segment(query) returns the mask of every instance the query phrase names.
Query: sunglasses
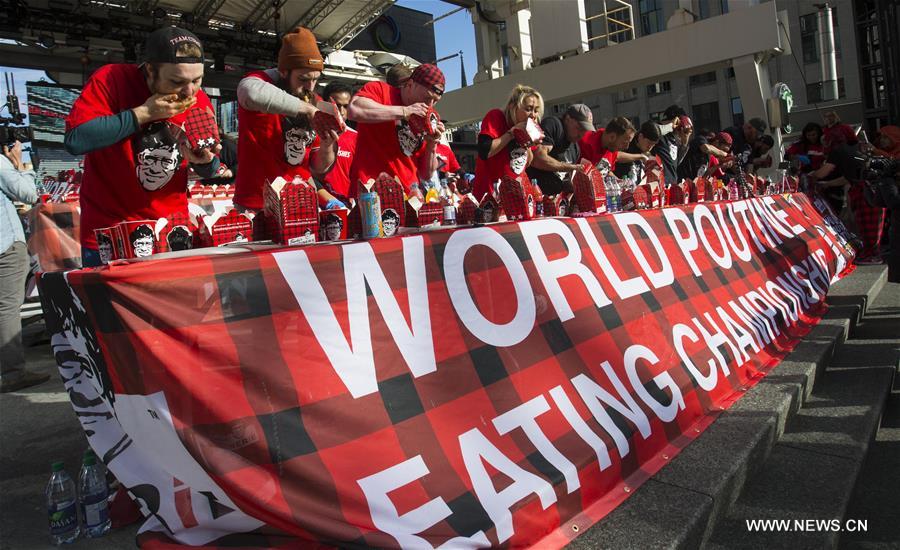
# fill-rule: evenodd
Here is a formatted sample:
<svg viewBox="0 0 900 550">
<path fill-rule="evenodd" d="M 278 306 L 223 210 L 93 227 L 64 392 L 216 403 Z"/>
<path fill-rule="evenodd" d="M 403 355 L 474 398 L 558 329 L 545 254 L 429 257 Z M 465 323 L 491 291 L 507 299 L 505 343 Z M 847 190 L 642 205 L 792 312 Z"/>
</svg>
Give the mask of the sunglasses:
<svg viewBox="0 0 900 550">
<path fill-rule="evenodd" d="M 426 85 L 416 82 L 418 84 L 439 97 L 440 97 L 444 94 L 444 90 L 439 87 L 435 85 L 431 85 L 431 86 Z"/>
</svg>

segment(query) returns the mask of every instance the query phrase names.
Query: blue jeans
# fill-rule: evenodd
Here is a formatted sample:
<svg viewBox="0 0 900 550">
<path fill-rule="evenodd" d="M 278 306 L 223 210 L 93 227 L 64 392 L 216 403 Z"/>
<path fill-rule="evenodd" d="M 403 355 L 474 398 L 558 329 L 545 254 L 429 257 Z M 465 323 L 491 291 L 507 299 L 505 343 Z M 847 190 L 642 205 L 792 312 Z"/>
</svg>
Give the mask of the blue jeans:
<svg viewBox="0 0 900 550">
<path fill-rule="evenodd" d="M 82 246 L 82 268 L 97 267 L 103 265 L 101 258 L 97 249 L 93 249 Z"/>
</svg>

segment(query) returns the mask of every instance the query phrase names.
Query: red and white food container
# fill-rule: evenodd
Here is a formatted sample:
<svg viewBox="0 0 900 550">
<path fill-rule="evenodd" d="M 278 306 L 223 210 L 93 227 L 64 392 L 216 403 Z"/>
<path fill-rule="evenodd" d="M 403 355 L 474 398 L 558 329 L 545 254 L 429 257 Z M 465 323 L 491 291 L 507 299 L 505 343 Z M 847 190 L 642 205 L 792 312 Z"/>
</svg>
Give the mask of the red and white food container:
<svg viewBox="0 0 900 550">
<path fill-rule="evenodd" d="M 196 235 L 197 244 L 201 247 L 219 246 L 235 242 L 249 242 L 253 235 L 253 223 L 250 217 L 232 209 L 227 212 L 212 216 L 204 216 L 200 218 L 199 229 Z"/>
<path fill-rule="evenodd" d="M 326 134 L 331 131 L 340 134 L 346 130 L 346 124 L 341 115 L 338 106 L 332 101 L 319 101 L 317 104 L 317 112 L 313 115 L 312 125 L 317 134 L 322 135 Z"/>
<path fill-rule="evenodd" d="M 520 128 L 515 128 L 513 131 L 513 136 L 518 144 L 522 146 L 526 146 L 540 143 L 543 138 L 543 132 L 540 126 L 533 119 L 528 118 L 524 129 Z"/>
<path fill-rule="evenodd" d="M 316 242 L 318 234 L 319 217 L 318 212 L 318 196 L 314 186 L 299 178 L 289 182 L 280 177 L 265 187 L 264 200 L 265 217 L 269 232 L 269 237 L 275 242 L 287 245 L 306 244 Z"/>
<path fill-rule="evenodd" d="M 572 180 L 574 191 L 573 201 L 574 207 L 570 212 L 575 209 L 581 213 L 606 213 L 606 202 L 605 187 L 602 175 L 588 160 L 582 160 L 581 168 L 574 171 Z"/>
</svg>

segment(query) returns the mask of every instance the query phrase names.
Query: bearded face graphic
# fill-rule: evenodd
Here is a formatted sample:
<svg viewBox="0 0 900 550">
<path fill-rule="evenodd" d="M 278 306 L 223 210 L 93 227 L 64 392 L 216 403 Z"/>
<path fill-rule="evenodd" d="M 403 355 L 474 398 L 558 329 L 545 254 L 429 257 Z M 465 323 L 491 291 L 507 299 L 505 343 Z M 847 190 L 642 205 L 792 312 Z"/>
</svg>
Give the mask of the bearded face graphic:
<svg viewBox="0 0 900 550">
<path fill-rule="evenodd" d="M 165 121 L 159 121 L 151 124 L 137 136 L 135 144 L 136 158 L 136 175 L 143 188 L 149 191 L 155 191 L 166 185 L 172 178 L 180 167 L 182 158 L 178 145 L 178 140 L 182 132 L 179 128 Z"/>
<path fill-rule="evenodd" d="M 527 162 L 527 149 L 520 147 L 516 147 L 511 150 L 509 155 L 510 159 L 510 168 L 516 175 L 520 175 L 525 170 Z"/>
<path fill-rule="evenodd" d="M 405 121 L 400 121 L 396 127 L 398 143 L 402 152 L 407 156 L 411 156 L 418 150 L 422 143 L 422 136 L 415 134 L 410 127 Z"/>
<path fill-rule="evenodd" d="M 313 130 L 299 126 L 294 126 L 285 130 L 284 135 L 284 156 L 287 163 L 292 166 L 297 166 L 303 163 L 307 155 L 308 149 L 313 142 L 316 135 Z"/>
</svg>

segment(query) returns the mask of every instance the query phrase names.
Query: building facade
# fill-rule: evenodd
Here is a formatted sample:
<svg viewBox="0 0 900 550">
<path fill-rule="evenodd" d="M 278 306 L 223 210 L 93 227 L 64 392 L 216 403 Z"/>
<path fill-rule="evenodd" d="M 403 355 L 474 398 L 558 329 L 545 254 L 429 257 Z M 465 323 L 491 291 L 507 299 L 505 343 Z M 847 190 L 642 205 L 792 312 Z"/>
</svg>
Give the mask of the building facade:
<svg viewBox="0 0 900 550">
<path fill-rule="evenodd" d="M 822 81 L 818 41 L 816 0 L 777 0 L 778 10 L 787 10 L 789 24 L 787 30 L 792 53 L 775 57 L 768 64 L 770 81 L 786 83 L 793 94 L 794 103 L 790 117 L 792 128 L 795 133 L 808 122 L 822 122 L 823 112 L 834 110 L 848 123 L 861 123 L 865 120 L 863 105 L 853 0 L 833 0 L 829 2 L 833 10 L 839 98 L 832 101 L 822 101 Z M 601 124 L 616 116 L 626 116 L 637 124 L 656 119 L 669 105 L 678 104 L 685 108 L 692 117 L 697 128 L 715 130 L 742 123 L 744 115 L 733 70 L 725 68 L 612 92 L 606 91 L 580 98 L 593 109 L 596 123 Z M 681 3 L 669 0 L 626 0 L 631 6 L 631 23 L 634 38 L 664 31 L 670 19 L 679 7 L 690 5 L 688 9 L 696 19 L 705 19 L 718 16 L 759 2 L 755 0 L 693 0 Z M 605 25 L 594 25 L 588 28 L 590 47 L 614 47 L 592 37 L 605 31 Z M 587 17 L 600 12 L 603 0 L 584 0 Z M 562 113 L 569 103 L 547 105 L 548 114 Z M 617 19 L 627 16 L 627 12 L 618 12 Z M 878 0 L 857 0 L 873 2 Z"/>
</svg>

